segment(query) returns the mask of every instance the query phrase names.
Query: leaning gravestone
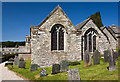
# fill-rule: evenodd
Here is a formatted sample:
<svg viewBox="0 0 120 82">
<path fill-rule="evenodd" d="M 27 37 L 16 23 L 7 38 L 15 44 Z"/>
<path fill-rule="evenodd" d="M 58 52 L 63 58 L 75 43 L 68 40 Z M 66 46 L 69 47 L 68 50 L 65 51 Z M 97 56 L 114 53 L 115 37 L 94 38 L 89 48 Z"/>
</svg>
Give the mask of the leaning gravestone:
<svg viewBox="0 0 120 82">
<path fill-rule="evenodd" d="M 36 64 L 31 64 L 31 71 L 36 71 L 38 69 L 38 65 Z"/>
<path fill-rule="evenodd" d="M 69 66 L 69 62 L 67 61 L 61 61 L 60 64 L 60 72 L 64 72 L 68 71 Z"/>
<path fill-rule="evenodd" d="M 108 50 L 105 50 L 104 53 L 104 62 L 108 62 Z"/>
<path fill-rule="evenodd" d="M 84 60 L 84 66 L 86 67 L 91 66 L 91 54 L 87 51 L 85 51 Z"/>
<path fill-rule="evenodd" d="M 15 65 L 19 65 L 19 60 L 18 56 L 15 56 L 14 61 L 13 65 L 14 64 Z"/>
<path fill-rule="evenodd" d="M 96 51 L 93 53 L 93 64 L 95 65 L 100 64 L 100 52 L 98 50 L 94 50 Z"/>
<path fill-rule="evenodd" d="M 75 69 L 69 69 L 67 72 L 68 79 L 69 81 L 74 80 L 80 80 L 80 77 L 78 68 L 73 68 Z"/>
<path fill-rule="evenodd" d="M 20 58 L 19 64 L 19 68 L 25 68 L 25 67 L 26 61 L 25 63 L 23 58 Z"/>
<path fill-rule="evenodd" d="M 52 74 L 55 74 L 60 73 L 60 65 L 58 64 L 53 64 L 52 69 Z"/>
<path fill-rule="evenodd" d="M 45 76 L 47 76 L 48 75 L 45 69 L 41 69 L 40 73 L 40 77 Z"/>
<path fill-rule="evenodd" d="M 109 71 L 117 70 L 116 69 L 116 65 L 113 53 L 113 50 L 109 50 L 108 57 L 109 55 Z"/>
</svg>

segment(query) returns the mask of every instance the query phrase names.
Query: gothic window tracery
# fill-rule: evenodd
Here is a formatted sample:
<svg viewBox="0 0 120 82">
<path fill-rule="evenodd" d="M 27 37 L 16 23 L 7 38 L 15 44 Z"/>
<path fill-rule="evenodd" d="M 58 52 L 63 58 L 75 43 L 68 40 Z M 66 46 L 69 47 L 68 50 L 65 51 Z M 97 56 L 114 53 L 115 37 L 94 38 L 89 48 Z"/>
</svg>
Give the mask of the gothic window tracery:
<svg viewBox="0 0 120 82">
<path fill-rule="evenodd" d="M 51 50 L 64 50 L 64 27 L 62 25 L 58 24 L 57 24 L 53 26 L 51 30 Z"/>
<path fill-rule="evenodd" d="M 96 38 L 98 33 L 95 29 L 91 28 L 87 30 L 84 35 L 84 51 L 88 50 L 90 52 L 94 52 L 96 49 Z"/>
</svg>

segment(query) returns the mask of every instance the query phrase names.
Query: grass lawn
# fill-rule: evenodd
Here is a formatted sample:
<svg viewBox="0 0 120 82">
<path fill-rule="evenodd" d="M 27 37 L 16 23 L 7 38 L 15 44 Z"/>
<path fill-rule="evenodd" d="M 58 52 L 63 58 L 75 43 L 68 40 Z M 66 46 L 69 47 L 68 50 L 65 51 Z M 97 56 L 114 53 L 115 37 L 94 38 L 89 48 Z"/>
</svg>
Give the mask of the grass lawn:
<svg viewBox="0 0 120 82">
<path fill-rule="evenodd" d="M 93 60 L 91 60 L 92 62 L 92 66 L 88 67 L 84 67 L 84 61 L 80 61 L 80 65 L 73 66 L 69 66 L 69 69 L 75 68 L 79 68 L 79 71 L 81 80 L 118 80 L 118 59 L 116 62 L 116 66 L 117 70 L 113 71 L 108 71 L 107 66 L 109 66 L 109 63 L 104 63 L 104 59 L 102 59 L 101 58 L 100 63 L 99 65 L 93 65 Z M 30 72 L 31 61 L 29 60 L 25 60 L 26 64 L 26 69 L 18 68 L 18 66 L 13 66 L 13 67 L 12 69 L 10 65 L 8 65 L 8 67 L 9 69 L 26 78 L 30 80 L 68 80 L 67 76 L 67 72 L 60 73 L 53 75 L 51 75 L 52 71 L 52 67 L 47 67 L 43 69 L 47 69 L 46 70 L 48 74 L 48 76 L 40 77 L 39 78 L 40 74 L 40 70 L 43 68 L 40 68 L 36 71 Z"/>
</svg>

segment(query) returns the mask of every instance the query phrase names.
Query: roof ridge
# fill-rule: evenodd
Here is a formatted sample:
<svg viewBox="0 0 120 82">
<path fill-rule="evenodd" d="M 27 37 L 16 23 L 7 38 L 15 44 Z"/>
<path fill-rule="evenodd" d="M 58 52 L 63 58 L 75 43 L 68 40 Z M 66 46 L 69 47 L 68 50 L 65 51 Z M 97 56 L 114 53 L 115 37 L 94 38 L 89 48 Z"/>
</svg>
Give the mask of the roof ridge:
<svg viewBox="0 0 120 82">
<path fill-rule="evenodd" d="M 90 19 L 91 18 L 87 18 L 87 19 L 83 21 L 76 25 L 77 26 L 86 21 Z"/>
</svg>

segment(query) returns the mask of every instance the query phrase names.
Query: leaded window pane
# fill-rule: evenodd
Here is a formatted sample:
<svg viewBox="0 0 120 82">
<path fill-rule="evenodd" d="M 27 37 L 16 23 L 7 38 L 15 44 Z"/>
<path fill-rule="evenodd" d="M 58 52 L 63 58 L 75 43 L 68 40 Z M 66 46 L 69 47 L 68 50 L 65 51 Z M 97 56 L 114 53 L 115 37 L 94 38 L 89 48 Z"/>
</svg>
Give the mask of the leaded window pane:
<svg viewBox="0 0 120 82">
<path fill-rule="evenodd" d="M 93 36 L 93 51 L 97 50 L 96 49 L 96 36 Z"/>
<path fill-rule="evenodd" d="M 60 29 L 59 32 L 59 50 L 64 50 L 64 33 L 62 29 Z"/>
<path fill-rule="evenodd" d="M 89 52 L 93 51 L 92 50 L 92 45 L 91 36 L 93 35 L 89 34 Z"/>
<path fill-rule="evenodd" d="M 51 50 L 57 50 L 57 33 L 56 28 L 53 28 L 52 32 L 51 33 Z"/>
</svg>

